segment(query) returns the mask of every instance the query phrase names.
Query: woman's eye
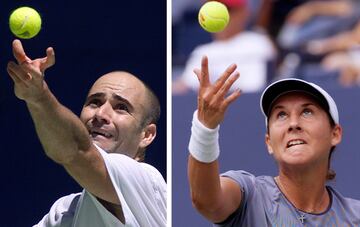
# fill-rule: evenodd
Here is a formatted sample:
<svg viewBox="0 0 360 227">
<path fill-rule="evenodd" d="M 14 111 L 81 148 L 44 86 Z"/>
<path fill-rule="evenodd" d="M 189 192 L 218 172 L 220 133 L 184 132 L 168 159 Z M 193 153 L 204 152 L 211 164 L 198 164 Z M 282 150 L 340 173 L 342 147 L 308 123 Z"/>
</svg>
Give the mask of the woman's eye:
<svg viewBox="0 0 360 227">
<path fill-rule="evenodd" d="M 308 116 L 312 115 L 313 112 L 309 109 L 304 109 L 303 114 L 304 116 Z"/>
<path fill-rule="evenodd" d="M 284 112 L 282 111 L 278 113 L 277 116 L 278 119 L 282 119 L 286 118 L 287 114 Z"/>
</svg>

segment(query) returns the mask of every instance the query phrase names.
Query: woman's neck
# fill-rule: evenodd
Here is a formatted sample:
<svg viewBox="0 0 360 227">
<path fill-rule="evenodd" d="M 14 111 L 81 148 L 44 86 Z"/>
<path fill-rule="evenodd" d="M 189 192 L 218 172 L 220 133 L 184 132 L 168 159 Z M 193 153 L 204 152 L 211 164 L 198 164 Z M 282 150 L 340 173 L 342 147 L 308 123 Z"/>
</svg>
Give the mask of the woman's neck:
<svg viewBox="0 0 360 227">
<path fill-rule="evenodd" d="M 309 213 L 321 213 L 327 210 L 330 203 L 330 197 L 325 185 L 326 181 L 326 175 L 322 176 L 324 174 L 314 174 L 314 173 L 306 175 L 291 175 L 284 173 L 280 172 L 279 176 L 275 177 L 275 180 L 279 188 L 289 201 L 291 203 L 299 210 Z"/>
</svg>

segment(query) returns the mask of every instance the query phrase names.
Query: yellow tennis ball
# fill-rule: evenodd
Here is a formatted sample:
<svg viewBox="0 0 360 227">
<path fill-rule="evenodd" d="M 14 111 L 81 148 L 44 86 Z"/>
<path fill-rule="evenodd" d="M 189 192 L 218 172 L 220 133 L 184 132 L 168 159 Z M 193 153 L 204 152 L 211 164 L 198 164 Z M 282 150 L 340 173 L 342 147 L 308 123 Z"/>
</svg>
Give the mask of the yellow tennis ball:
<svg viewBox="0 0 360 227">
<path fill-rule="evenodd" d="M 219 2 L 215 1 L 209 1 L 202 6 L 199 12 L 198 17 L 199 22 L 203 29 L 207 30 L 206 31 L 214 33 L 215 32 L 219 32 L 223 30 L 227 25 L 230 19 L 228 11 L 225 5 Z"/>
<path fill-rule="evenodd" d="M 16 36 L 20 38 L 27 39 L 28 39 L 32 38 L 38 34 L 41 28 L 41 25 L 42 21 L 40 16 L 38 12 L 35 10 L 29 7 L 20 7 L 13 11 L 10 16 L 9 20 L 9 24 L 11 32 Z"/>
</svg>

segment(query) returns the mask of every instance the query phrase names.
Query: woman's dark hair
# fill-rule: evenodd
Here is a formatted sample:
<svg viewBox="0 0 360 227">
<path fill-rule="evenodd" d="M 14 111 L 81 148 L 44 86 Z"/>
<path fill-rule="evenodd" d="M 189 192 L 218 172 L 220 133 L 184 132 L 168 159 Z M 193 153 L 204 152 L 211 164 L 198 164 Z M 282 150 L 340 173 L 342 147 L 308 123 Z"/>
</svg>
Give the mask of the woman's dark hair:
<svg viewBox="0 0 360 227">
<path fill-rule="evenodd" d="M 332 169 L 330 168 L 331 162 L 331 158 L 334 151 L 336 147 L 337 146 L 333 146 L 332 148 L 331 146 L 328 162 L 328 171 L 326 176 L 326 180 L 334 180 L 336 176 L 336 172 Z M 329 120 L 331 128 L 334 128 L 336 124 L 335 123 L 334 121 L 328 112 L 327 113 Z"/>
</svg>

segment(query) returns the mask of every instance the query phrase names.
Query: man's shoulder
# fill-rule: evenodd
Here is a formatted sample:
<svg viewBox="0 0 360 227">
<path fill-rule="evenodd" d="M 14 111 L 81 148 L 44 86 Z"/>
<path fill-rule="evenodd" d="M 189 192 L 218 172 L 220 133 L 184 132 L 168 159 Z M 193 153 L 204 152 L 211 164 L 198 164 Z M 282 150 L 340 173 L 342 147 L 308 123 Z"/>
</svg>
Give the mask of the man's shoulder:
<svg viewBox="0 0 360 227">
<path fill-rule="evenodd" d="M 38 224 L 34 225 L 34 227 L 63 226 L 72 226 L 73 219 L 75 215 L 76 210 L 78 206 L 79 201 L 81 197 L 82 193 L 74 193 L 62 197 L 57 200 L 52 206 L 49 211 L 42 219 Z"/>
<path fill-rule="evenodd" d="M 159 171 L 153 166 L 147 163 L 143 162 L 139 162 L 139 163 L 142 167 L 143 168 L 148 171 L 149 171 L 154 174 L 161 175 Z"/>
<path fill-rule="evenodd" d="M 71 210 L 75 211 L 77 204 L 81 196 L 82 192 L 78 192 L 80 193 L 74 193 L 64 196 L 60 198 L 55 202 L 53 206 L 56 206 L 58 210 L 59 208 L 65 210 Z"/>
<path fill-rule="evenodd" d="M 103 150 L 101 148 L 97 147 L 103 158 L 108 171 L 111 178 L 115 186 L 124 185 L 124 182 L 133 183 L 137 184 L 142 182 L 144 184 L 150 180 L 152 184 L 158 184 L 161 186 L 166 185 L 164 179 L 159 171 L 154 167 L 149 164 L 143 162 L 139 162 L 134 159 L 127 156 L 123 154 L 115 153 L 107 153 Z"/>
<path fill-rule="evenodd" d="M 163 185 L 165 188 L 166 186 L 166 184 L 164 179 L 161 173 L 153 166 L 147 163 L 142 163 L 144 162 L 140 163 L 140 164 L 145 171 L 153 178 L 153 183 Z"/>
</svg>

